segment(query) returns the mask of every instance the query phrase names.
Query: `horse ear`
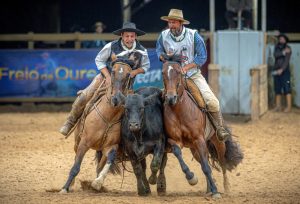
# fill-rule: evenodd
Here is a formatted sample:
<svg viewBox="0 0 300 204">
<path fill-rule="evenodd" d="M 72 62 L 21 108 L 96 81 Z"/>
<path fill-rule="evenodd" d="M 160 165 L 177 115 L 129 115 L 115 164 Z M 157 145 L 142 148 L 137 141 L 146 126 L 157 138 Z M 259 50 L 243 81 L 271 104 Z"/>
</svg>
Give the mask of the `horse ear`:
<svg viewBox="0 0 300 204">
<path fill-rule="evenodd" d="M 112 61 L 115 61 L 117 58 L 116 54 L 113 52 L 111 56 Z"/>
<path fill-rule="evenodd" d="M 125 105 L 125 101 L 126 97 L 122 94 L 124 93 L 119 92 L 119 96 L 121 100 L 120 105 Z"/>
<path fill-rule="evenodd" d="M 144 99 L 144 104 L 145 106 L 152 105 L 155 103 L 157 98 L 159 94 L 157 93 L 155 93 L 149 96 Z"/>
</svg>

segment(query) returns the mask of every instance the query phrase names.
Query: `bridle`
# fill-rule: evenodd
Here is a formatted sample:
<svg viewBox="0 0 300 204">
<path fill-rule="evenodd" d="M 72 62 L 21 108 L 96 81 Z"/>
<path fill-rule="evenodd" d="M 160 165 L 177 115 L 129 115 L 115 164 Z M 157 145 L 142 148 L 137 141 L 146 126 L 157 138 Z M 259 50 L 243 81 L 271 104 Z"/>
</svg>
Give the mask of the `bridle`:
<svg viewBox="0 0 300 204">
<path fill-rule="evenodd" d="M 180 68 L 178 68 L 181 66 L 179 62 L 171 61 L 167 61 L 165 66 L 173 66 L 172 67 L 180 76 L 179 76 L 180 78 L 177 83 L 176 86 L 176 90 L 175 88 L 176 93 L 178 96 L 178 97 L 179 102 L 183 94 L 185 89 L 184 88 L 182 81 L 183 81 L 183 77 L 181 73 Z M 177 64 L 180 66 L 178 67 L 174 66 L 171 65 L 175 65 L 173 64 Z M 166 88 L 165 84 L 165 81 L 169 79 L 164 79 L 164 85 Z M 164 93 L 165 96 L 167 92 L 165 88 Z M 182 90 L 179 89 L 181 88 Z M 166 64 L 167 63 L 169 64 Z"/>
<path fill-rule="evenodd" d="M 113 64 L 116 65 L 114 64 L 125 65 L 128 69 L 129 67 L 129 72 L 126 76 L 126 79 L 125 86 L 122 87 L 122 92 L 124 91 L 125 96 L 126 95 L 128 94 L 131 89 L 132 91 L 133 80 L 130 76 L 130 73 L 132 70 L 130 65 L 124 62 L 118 61 Z M 111 85 L 110 96 L 112 96 L 113 91 L 114 83 L 116 83 L 114 79 L 114 76 L 115 72 L 113 69 L 111 76 L 112 77 L 111 80 Z"/>
</svg>

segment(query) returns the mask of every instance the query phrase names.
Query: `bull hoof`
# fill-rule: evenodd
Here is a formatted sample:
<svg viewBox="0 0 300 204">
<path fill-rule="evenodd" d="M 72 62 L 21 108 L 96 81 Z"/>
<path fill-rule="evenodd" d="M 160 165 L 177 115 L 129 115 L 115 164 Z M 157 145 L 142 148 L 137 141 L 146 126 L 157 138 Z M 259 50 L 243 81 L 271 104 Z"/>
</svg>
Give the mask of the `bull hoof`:
<svg viewBox="0 0 300 204">
<path fill-rule="evenodd" d="M 195 186 L 198 182 L 198 179 L 196 175 L 195 175 L 190 179 L 189 178 L 188 183 L 193 186 L 194 184 Z"/>
<path fill-rule="evenodd" d="M 151 190 L 150 189 L 147 189 L 143 190 L 139 190 L 138 193 L 139 196 L 149 196 L 151 194 Z"/>
<path fill-rule="evenodd" d="M 155 185 L 157 182 L 157 176 L 156 175 L 152 175 L 148 178 L 150 179 L 148 180 L 151 185 Z"/>
<path fill-rule="evenodd" d="M 63 190 L 62 188 L 59 192 L 59 194 L 67 194 L 69 192 L 67 190 L 63 188 Z"/>
<path fill-rule="evenodd" d="M 92 188 L 95 190 L 100 191 L 102 187 L 103 184 L 104 183 L 99 180 L 95 179 L 91 184 Z"/>
<path fill-rule="evenodd" d="M 222 197 L 220 193 L 216 193 L 212 195 L 212 198 L 215 199 L 221 199 Z"/>
</svg>

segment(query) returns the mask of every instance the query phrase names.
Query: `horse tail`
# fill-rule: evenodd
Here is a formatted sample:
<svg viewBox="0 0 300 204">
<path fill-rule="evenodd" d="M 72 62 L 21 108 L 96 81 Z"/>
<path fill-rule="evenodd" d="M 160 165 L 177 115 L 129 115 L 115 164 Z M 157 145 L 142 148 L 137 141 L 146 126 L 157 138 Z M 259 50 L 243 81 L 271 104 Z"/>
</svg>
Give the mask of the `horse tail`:
<svg viewBox="0 0 300 204">
<path fill-rule="evenodd" d="M 217 170 L 219 171 L 221 170 L 217 167 L 219 166 L 226 169 L 230 171 L 236 168 L 239 163 L 243 160 L 244 156 L 239 144 L 235 141 L 233 139 L 231 135 L 225 142 L 225 154 L 220 153 L 221 149 L 215 149 L 221 147 L 216 147 L 212 141 L 208 140 L 207 142 L 207 146 L 210 157 L 211 166 Z M 230 132 L 231 132 L 228 128 L 226 129 Z M 223 157 L 224 158 L 219 158 L 219 156 Z M 220 154 L 222 155 L 218 155 L 218 153 Z"/>
<path fill-rule="evenodd" d="M 117 175 L 121 175 L 121 169 L 119 164 L 118 163 L 117 159 L 116 158 L 110 167 L 110 172 L 114 175 L 119 174 Z M 101 167 L 98 165 L 100 161 L 101 160 L 103 155 L 101 151 L 96 151 L 95 156 L 95 160 L 97 164 L 97 172 L 100 172 L 102 169 L 104 167 Z M 99 169 L 100 167 L 101 169 Z"/>
<path fill-rule="evenodd" d="M 226 149 L 225 154 L 225 159 L 226 169 L 230 171 L 237 167 L 238 164 L 243 160 L 244 156 L 244 155 L 241 149 L 239 144 L 231 138 L 230 136 L 226 142 L 225 140 L 225 145 Z"/>
</svg>

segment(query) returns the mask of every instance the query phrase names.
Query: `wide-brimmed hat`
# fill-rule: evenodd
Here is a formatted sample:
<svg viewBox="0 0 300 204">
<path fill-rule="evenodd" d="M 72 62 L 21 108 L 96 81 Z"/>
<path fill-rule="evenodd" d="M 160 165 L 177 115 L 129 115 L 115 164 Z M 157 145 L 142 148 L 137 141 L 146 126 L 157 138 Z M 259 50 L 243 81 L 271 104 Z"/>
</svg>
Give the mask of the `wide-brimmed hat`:
<svg viewBox="0 0 300 204">
<path fill-rule="evenodd" d="M 137 29 L 135 24 L 131 22 L 125 22 L 124 21 L 123 26 L 122 28 L 112 32 L 114 34 L 119 36 L 122 34 L 120 33 L 127 32 L 134 32 L 138 35 L 137 36 L 145 35 L 146 33 L 144 31 Z"/>
<path fill-rule="evenodd" d="M 285 40 L 287 44 L 289 41 L 289 39 L 286 34 L 282 33 L 280 33 L 277 37 L 279 41 L 280 36 L 281 38 L 282 36 Z"/>
<path fill-rule="evenodd" d="M 171 9 L 168 15 L 169 16 L 163 16 L 162 15 L 161 20 L 167 21 L 171 19 L 176 20 L 182 21 L 184 25 L 185 24 L 190 24 L 190 22 L 189 21 L 184 19 L 182 10 L 176 9 Z"/>
</svg>

